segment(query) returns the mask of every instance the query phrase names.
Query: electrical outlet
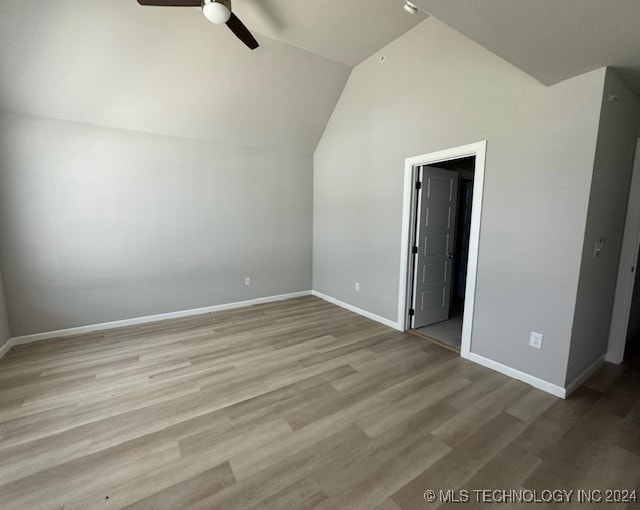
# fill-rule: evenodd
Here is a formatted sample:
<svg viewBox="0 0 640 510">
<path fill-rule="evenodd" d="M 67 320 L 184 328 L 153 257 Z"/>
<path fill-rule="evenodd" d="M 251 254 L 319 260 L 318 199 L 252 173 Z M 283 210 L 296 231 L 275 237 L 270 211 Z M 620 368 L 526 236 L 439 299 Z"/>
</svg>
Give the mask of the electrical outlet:
<svg viewBox="0 0 640 510">
<path fill-rule="evenodd" d="M 534 348 L 538 349 L 542 349 L 543 339 L 543 334 L 534 332 L 531 332 L 530 336 L 529 345 Z"/>
<path fill-rule="evenodd" d="M 245 280 L 245 286 L 251 286 L 251 277 L 246 277 Z"/>
<path fill-rule="evenodd" d="M 360 291 L 360 286 L 359 282 L 355 282 L 355 291 L 359 291 L 358 292 Z"/>
</svg>

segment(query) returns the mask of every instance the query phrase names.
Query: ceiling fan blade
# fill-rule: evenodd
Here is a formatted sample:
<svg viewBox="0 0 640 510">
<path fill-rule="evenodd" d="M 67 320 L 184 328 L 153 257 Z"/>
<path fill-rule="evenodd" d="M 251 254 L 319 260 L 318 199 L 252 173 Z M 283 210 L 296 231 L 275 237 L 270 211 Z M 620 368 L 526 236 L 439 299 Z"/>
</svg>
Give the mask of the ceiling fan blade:
<svg viewBox="0 0 640 510">
<path fill-rule="evenodd" d="M 201 7 L 202 4 L 201 0 L 138 0 L 138 4 L 145 6 L 151 6 L 174 7 Z"/>
<path fill-rule="evenodd" d="M 251 49 L 253 50 L 260 46 L 259 44 L 246 27 L 234 13 L 231 13 L 231 18 L 227 21 L 227 25 L 235 35 Z"/>
</svg>

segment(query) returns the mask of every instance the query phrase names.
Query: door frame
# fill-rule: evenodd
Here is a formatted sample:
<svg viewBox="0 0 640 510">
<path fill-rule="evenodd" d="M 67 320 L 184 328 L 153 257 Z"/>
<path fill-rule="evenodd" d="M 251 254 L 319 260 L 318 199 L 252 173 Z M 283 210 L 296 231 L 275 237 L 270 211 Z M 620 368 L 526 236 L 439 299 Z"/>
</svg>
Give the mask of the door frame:
<svg viewBox="0 0 640 510">
<path fill-rule="evenodd" d="M 621 249 L 613 308 L 609 335 L 607 352 L 605 357 L 606 361 L 619 364 L 623 361 L 626 344 L 635 281 L 637 269 L 636 265 L 640 247 L 640 137 L 637 141 L 631 180 L 627 210 Z M 635 268 L 634 272 L 630 268 Z"/>
<path fill-rule="evenodd" d="M 475 156 L 475 163 L 470 240 L 469 249 L 461 347 L 460 353 L 462 358 L 469 358 L 471 351 L 472 331 L 475 302 L 479 241 L 482 207 L 487 140 L 451 148 L 405 159 L 404 177 L 400 268 L 400 278 L 398 308 L 398 323 L 402 332 L 410 328 L 409 313 L 413 271 L 413 264 L 411 264 L 412 252 L 411 248 L 414 242 L 414 228 L 416 213 L 416 201 L 415 184 L 418 167 L 431 164 Z"/>
</svg>

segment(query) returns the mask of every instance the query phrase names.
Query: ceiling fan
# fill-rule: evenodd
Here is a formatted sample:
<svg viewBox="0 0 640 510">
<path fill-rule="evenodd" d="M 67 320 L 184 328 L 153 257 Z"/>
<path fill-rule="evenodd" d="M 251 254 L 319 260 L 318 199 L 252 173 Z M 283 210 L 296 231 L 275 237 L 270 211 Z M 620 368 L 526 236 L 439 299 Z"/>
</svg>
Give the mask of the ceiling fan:
<svg viewBox="0 0 640 510">
<path fill-rule="evenodd" d="M 258 48 L 259 44 L 239 18 L 231 11 L 231 0 L 138 0 L 139 4 L 145 6 L 180 7 L 201 7 L 206 18 L 214 24 L 226 24 L 236 36 L 252 50 Z"/>
</svg>

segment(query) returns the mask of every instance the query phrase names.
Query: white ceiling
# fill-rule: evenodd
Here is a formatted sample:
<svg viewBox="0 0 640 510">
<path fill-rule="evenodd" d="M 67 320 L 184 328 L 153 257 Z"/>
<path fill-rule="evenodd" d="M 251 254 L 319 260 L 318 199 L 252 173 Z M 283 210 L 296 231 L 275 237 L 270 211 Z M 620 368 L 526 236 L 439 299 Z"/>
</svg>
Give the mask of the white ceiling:
<svg viewBox="0 0 640 510">
<path fill-rule="evenodd" d="M 547 85 L 553 84 L 598 68 L 609 66 L 616 68 L 619 74 L 636 93 L 640 94 L 640 0 L 416 0 L 422 9 Z"/>
<path fill-rule="evenodd" d="M 409 30 L 427 17 L 424 13 L 420 12 L 414 15 L 407 14 L 402 7 L 405 0 L 233 0 L 233 8 L 248 26 L 261 33 L 353 67 Z"/>
<path fill-rule="evenodd" d="M 363 60 L 425 17 L 405 14 L 400 0 L 235 0 L 234 10 L 255 34 L 262 46 L 252 53 L 226 27 L 209 24 L 198 8 L 160 8 L 139 6 L 135 0 L 54 0 L 43 15 L 43 0 L 0 0 L 0 110 L 57 118 L 141 131 L 260 147 L 275 147 L 311 153 L 315 148 L 351 70 L 350 64 Z M 374 4 L 378 10 L 366 8 Z"/>
</svg>

